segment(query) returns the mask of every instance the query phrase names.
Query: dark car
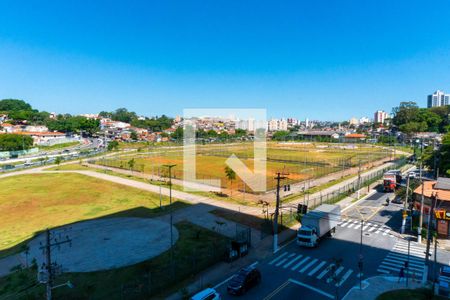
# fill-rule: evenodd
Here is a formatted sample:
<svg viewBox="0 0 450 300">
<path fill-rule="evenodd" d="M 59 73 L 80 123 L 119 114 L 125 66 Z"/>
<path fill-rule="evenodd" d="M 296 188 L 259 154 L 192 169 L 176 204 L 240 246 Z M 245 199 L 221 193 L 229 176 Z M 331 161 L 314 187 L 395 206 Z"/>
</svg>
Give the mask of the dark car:
<svg viewBox="0 0 450 300">
<path fill-rule="evenodd" d="M 240 270 L 229 282 L 227 288 L 227 293 L 235 295 L 240 295 L 245 294 L 247 290 L 260 283 L 261 279 L 261 274 L 259 270 L 253 267 L 248 267 Z"/>
</svg>

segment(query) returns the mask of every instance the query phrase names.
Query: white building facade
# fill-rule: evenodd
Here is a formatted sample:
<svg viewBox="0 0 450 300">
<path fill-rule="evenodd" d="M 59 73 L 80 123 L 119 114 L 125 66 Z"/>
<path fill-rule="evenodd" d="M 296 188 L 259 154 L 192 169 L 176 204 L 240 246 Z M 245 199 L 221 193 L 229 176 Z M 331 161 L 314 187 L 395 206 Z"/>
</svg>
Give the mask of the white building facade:
<svg viewBox="0 0 450 300">
<path fill-rule="evenodd" d="M 427 100 L 427 106 L 428 108 L 435 107 L 450 105 L 450 96 L 449 94 L 445 94 L 443 91 L 437 90 L 436 92 L 431 95 L 428 95 Z"/>
</svg>

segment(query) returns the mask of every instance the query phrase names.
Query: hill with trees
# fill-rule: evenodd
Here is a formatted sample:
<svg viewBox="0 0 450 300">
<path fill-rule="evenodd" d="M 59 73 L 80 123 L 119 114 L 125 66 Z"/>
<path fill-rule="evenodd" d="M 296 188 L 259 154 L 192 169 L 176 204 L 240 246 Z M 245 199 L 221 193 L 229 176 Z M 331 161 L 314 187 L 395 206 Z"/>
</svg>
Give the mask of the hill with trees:
<svg viewBox="0 0 450 300">
<path fill-rule="evenodd" d="M 393 109 L 393 124 L 398 127 L 399 130 L 407 134 L 410 134 L 418 132 L 435 132 L 444 133 L 450 130 L 450 125 L 449 117 L 450 111 L 450 106 L 446 106 L 429 108 L 419 108 L 415 102 L 401 102 L 399 106 Z"/>
</svg>

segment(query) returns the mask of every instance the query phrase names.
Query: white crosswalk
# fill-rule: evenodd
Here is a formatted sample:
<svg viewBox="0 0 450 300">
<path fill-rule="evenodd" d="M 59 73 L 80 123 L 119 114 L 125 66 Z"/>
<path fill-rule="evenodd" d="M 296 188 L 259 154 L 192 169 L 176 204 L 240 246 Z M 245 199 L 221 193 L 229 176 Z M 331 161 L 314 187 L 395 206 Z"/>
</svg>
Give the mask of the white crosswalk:
<svg viewBox="0 0 450 300">
<path fill-rule="evenodd" d="M 314 277 L 319 280 L 324 280 L 329 283 L 332 282 L 330 278 L 332 274 L 331 267 L 334 265 L 328 261 L 320 260 L 320 259 L 296 253 L 284 252 L 274 257 L 268 264 L 276 268 L 279 268 L 288 271 L 304 274 L 310 277 Z M 340 266 L 335 272 L 336 276 L 340 279 L 340 283 L 336 284 L 339 286 L 343 285 L 354 274 L 354 270 Z"/>
<path fill-rule="evenodd" d="M 391 232 L 392 232 L 391 228 L 382 225 L 369 222 L 365 222 L 362 229 L 365 232 L 373 233 L 377 234 L 381 234 L 385 236 L 388 235 L 391 237 L 395 237 L 394 236 Z M 347 219 L 341 222 L 338 226 L 341 227 L 350 229 L 361 230 L 361 220 Z"/>
<path fill-rule="evenodd" d="M 425 262 L 425 253 L 426 249 L 425 246 L 421 245 L 416 242 L 410 242 L 409 249 L 409 258 L 408 255 L 408 241 L 402 240 L 398 240 L 395 245 L 391 252 L 389 252 L 382 262 L 377 270 L 380 273 L 397 275 L 400 273 L 400 269 L 405 266 L 405 262 L 409 261 L 408 266 L 409 264 L 408 270 L 405 270 L 405 274 L 409 274 L 411 278 L 412 277 L 417 278 L 421 278 L 424 270 Z M 430 251 L 431 254 L 431 248 Z"/>
</svg>

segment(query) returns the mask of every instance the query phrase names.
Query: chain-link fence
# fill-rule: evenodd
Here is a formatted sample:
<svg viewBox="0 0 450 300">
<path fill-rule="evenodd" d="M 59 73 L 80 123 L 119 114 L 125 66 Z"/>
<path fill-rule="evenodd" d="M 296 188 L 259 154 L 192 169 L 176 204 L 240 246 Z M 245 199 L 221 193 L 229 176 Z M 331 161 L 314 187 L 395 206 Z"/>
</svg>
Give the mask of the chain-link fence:
<svg viewBox="0 0 450 300">
<path fill-rule="evenodd" d="M 369 185 L 381 179 L 383 175 L 386 171 L 400 168 L 406 164 L 407 160 L 405 159 L 396 160 L 395 163 L 389 166 L 383 168 L 375 172 L 371 172 L 370 174 L 363 175 L 344 185 L 342 185 L 337 189 L 331 192 L 323 194 L 322 193 L 312 198 L 307 199 L 306 203 L 309 209 L 312 209 L 324 203 L 329 204 L 333 204 L 354 193 L 361 188 Z"/>
</svg>

